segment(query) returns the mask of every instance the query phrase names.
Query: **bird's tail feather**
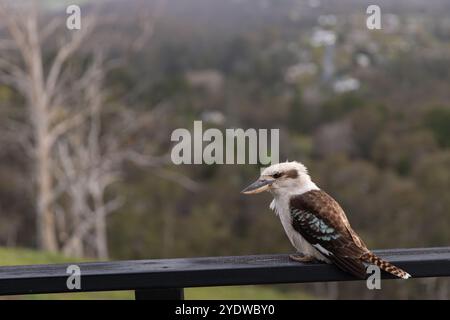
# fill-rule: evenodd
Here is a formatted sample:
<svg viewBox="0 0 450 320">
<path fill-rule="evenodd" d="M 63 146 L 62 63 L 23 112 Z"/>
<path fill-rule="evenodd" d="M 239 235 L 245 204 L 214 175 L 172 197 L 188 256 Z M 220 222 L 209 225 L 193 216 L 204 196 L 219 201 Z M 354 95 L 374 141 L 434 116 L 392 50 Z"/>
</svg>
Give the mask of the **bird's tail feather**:
<svg viewBox="0 0 450 320">
<path fill-rule="evenodd" d="M 371 252 L 366 252 L 368 253 L 363 254 L 360 258 L 362 261 L 373 264 L 377 266 L 381 269 L 393 275 L 403 279 L 407 279 L 411 277 L 411 275 L 403 270 L 395 266 L 387 261 L 380 258 Z"/>
<path fill-rule="evenodd" d="M 366 268 L 363 263 L 362 261 L 357 258 L 353 258 L 349 257 L 332 255 L 328 257 L 337 267 L 344 271 L 348 272 L 356 277 L 360 279 L 366 279 L 367 275 L 366 272 Z"/>
</svg>

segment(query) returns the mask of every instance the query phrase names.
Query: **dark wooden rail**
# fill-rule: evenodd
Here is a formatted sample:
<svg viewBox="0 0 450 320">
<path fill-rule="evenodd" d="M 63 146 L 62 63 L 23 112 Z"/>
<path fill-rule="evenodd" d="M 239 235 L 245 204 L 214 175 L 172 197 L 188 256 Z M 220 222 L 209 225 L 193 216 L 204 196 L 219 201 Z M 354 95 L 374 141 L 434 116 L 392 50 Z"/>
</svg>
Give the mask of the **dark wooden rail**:
<svg viewBox="0 0 450 320">
<path fill-rule="evenodd" d="M 76 263 L 81 268 L 81 290 L 70 290 L 66 284 L 68 278 L 67 267 L 71 264 L 62 264 L 0 267 L 0 295 L 7 295 L 41 293 L 51 293 L 122 290 L 135 290 L 137 299 L 183 299 L 183 288 L 209 286 L 315 282 L 355 280 L 352 276 L 345 274 L 332 265 L 322 264 L 304 264 L 290 261 L 287 255 L 264 255 L 173 259 Z M 380 256 L 407 270 L 413 278 L 450 276 L 450 246 L 439 248 L 381 250 L 374 251 Z M 387 274 L 383 273 L 382 278 L 394 278 Z"/>
</svg>

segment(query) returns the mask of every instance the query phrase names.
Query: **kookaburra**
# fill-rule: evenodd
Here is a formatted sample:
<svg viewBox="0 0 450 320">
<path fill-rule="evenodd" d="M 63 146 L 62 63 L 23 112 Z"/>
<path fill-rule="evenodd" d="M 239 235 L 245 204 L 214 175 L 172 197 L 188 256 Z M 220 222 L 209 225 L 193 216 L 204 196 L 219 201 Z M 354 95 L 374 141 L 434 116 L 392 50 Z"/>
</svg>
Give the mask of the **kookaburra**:
<svg viewBox="0 0 450 320">
<path fill-rule="evenodd" d="M 270 206 L 279 217 L 286 233 L 292 244 L 301 255 L 290 255 L 291 259 L 302 262 L 309 262 L 317 260 L 334 264 L 341 269 L 361 279 L 367 278 L 366 268 L 367 264 L 373 264 L 385 271 L 403 279 L 407 279 L 411 276 L 406 272 L 373 254 L 351 227 L 343 210 L 337 202 L 329 195 L 318 187 L 311 179 L 304 164 L 296 162 L 286 162 L 273 165 L 263 170 L 259 179 L 241 192 L 245 194 L 253 194 L 268 191 L 275 197 Z"/>
</svg>

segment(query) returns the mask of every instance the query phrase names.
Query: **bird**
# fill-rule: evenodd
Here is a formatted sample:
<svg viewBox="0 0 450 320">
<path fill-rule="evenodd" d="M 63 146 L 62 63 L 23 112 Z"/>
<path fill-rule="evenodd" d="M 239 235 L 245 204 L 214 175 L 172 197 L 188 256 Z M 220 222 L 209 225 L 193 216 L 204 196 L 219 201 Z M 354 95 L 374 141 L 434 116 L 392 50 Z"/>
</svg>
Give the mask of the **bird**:
<svg viewBox="0 0 450 320">
<path fill-rule="evenodd" d="M 315 262 L 322 262 L 334 264 L 342 270 L 360 279 L 367 279 L 366 267 L 371 264 L 397 277 L 404 279 L 411 278 L 410 274 L 387 261 L 382 259 L 369 250 L 361 238 L 352 228 L 344 211 L 337 201 L 324 191 L 319 188 L 312 180 L 305 165 L 299 162 L 293 161 L 274 164 L 262 170 L 259 179 L 243 190 L 242 194 L 255 194 L 268 191 L 274 196 L 270 207 L 280 219 L 285 232 L 291 243 L 298 252 L 288 257 L 292 260 L 304 263 Z"/>
</svg>

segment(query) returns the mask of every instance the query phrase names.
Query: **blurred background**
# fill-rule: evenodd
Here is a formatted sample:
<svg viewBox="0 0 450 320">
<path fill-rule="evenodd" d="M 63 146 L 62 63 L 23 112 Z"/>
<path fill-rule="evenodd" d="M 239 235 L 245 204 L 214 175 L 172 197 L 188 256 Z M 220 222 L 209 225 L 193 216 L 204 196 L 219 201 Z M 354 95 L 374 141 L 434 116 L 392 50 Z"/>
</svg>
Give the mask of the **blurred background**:
<svg viewBox="0 0 450 320">
<path fill-rule="evenodd" d="M 280 128 L 280 159 L 304 161 L 316 183 L 340 202 L 354 227 L 371 249 L 449 246 L 450 229 L 450 2 L 443 0 L 416 1 L 298 0 L 195 0 L 27 1 L 0 0 L 0 265 L 6 265 L 79 261 L 286 253 L 293 250 L 277 218 L 268 207 L 272 197 L 268 194 L 245 198 L 239 191 L 260 174 L 258 165 L 173 165 L 170 159 L 172 130 L 193 127 L 193 120 L 202 120 L 204 128 Z M 382 290 L 367 290 L 365 283 L 333 283 L 188 289 L 186 298 L 375 299 L 449 299 L 450 291 L 449 278 L 382 282 Z M 81 7 L 81 30 L 66 29 L 66 6 L 77 2 Z M 381 7 L 381 30 L 368 30 L 366 8 L 372 3 Z M 127 292 L 92 294 L 50 295 L 46 298 L 132 298 Z"/>
</svg>

